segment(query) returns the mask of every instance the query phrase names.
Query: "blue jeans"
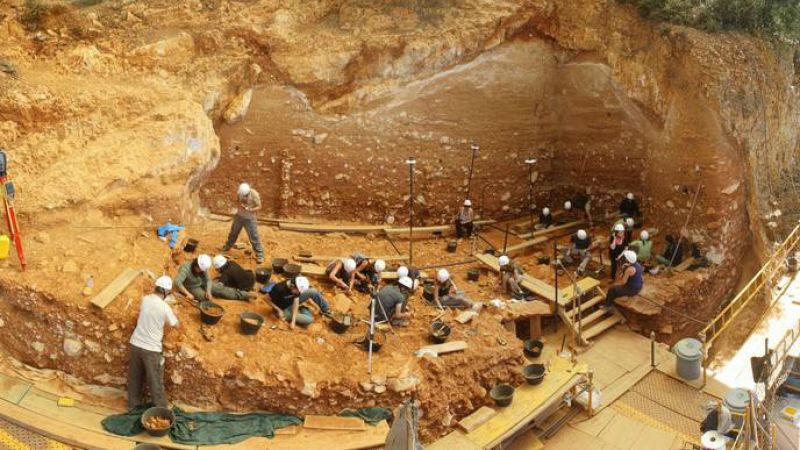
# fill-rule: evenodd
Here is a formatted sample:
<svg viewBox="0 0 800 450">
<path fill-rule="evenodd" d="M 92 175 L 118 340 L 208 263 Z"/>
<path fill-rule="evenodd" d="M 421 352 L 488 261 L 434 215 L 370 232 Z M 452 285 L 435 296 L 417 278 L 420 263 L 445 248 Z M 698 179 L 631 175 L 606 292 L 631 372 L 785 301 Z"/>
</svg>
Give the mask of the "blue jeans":
<svg viewBox="0 0 800 450">
<path fill-rule="evenodd" d="M 297 316 L 295 320 L 296 325 L 307 326 L 313 322 L 313 315 L 310 309 L 302 304 L 309 299 L 311 299 L 318 306 L 323 313 L 327 313 L 329 310 L 329 305 L 322 295 L 316 289 L 309 289 L 300 295 L 298 299 L 300 303 Z M 290 306 L 284 309 L 284 317 L 290 322 L 292 318 L 293 306 Z"/>
<path fill-rule="evenodd" d="M 227 250 L 231 248 L 235 244 L 243 227 L 245 229 L 257 258 L 264 258 L 264 251 L 260 241 L 257 226 L 257 218 L 245 218 L 237 214 L 233 216 L 233 220 L 227 241 L 224 247 Z"/>
<path fill-rule="evenodd" d="M 302 308 L 302 303 L 310 299 L 318 306 L 323 313 L 327 313 L 329 310 L 329 305 L 325 299 L 320 292 L 315 289 L 309 288 L 299 296 L 299 300 Z"/>
</svg>

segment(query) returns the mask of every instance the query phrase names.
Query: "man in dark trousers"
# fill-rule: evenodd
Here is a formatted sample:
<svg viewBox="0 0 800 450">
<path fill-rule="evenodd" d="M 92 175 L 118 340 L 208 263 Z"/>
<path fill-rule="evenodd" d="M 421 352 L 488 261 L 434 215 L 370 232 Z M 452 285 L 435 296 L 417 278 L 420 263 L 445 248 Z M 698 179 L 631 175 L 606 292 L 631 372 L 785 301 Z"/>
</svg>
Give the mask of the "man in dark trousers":
<svg viewBox="0 0 800 450">
<path fill-rule="evenodd" d="M 591 212 L 591 197 L 589 193 L 579 192 L 570 200 L 564 203 L 564 208 L 568 214 L 582 215 L 589 225 L 593 227 L 593 222 Z"/>
<path fill-rule="evenodd" d="M 641 214 L 639 206 L 637 201 L 636 201 L 633 193 L 629 192 L 622 200 L 619 206 L 619 210 L 620 214 L 624 217 L 638 218 Z"/>
<path fill-rule="evenodd" d="M 163 381 L 162 347 L 164 326 L 177 327 L 179 322 L 173 311 L 165 300 L 172 290 L 173 284 L 172 279 L 166 275 L 156 279 L 154 292 L 143 297 L 141 302 L 140 311 L 136 327 L 129 341 L 130 347 L 129 367 L 127 384 L 128 394 L 128 409 L 130 410 L 141 404 L 142 387 L 146 380 L 154 405 L 167 408 L 167 401 Z"/>
<path fill-rule="evenodd" d="M 474 212 L 472 208 L 472 201 L 468 199 L 464 201 L 462 208 L 460 208 L 455 223 L 457 238 L 468 237 L 472 236 L 473 230 Z"/>
<path fill-rule="evenodd" d="M 413 288 L 413 281 L 407 275 L 399 278 L 398 283 L 387 285 L 380 290 L 376 295 L 379 303 L 375 308 L 375 315 L 376 321 L 389 321 L 396 326 L 407 326 L 412 315 L 410 311 L 405 308 L 409 296 Z"/>
</svg>

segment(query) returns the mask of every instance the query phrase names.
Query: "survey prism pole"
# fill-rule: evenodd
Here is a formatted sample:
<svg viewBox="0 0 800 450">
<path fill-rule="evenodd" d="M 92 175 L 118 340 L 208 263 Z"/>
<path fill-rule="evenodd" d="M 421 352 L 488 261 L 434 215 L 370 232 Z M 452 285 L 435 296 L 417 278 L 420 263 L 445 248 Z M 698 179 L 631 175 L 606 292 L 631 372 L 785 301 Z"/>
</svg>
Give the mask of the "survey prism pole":
<svg viewBox="0 0 800 450">
<path fill-rule="evenodd" d="M 533 176 L 533 167 L 537 162 L 536 158 L 531 157 L 525 160 L 525 162 L 528 166 L 528 170 L 529 198 L 528 206 L 530 217 L 530 222 L 531 232 L 535 231 L 534 230 L 534 216 L 533 193 L 533 184 L 532 180 Z"/>
<path fill-rule="evenodd" d="M 409 265 L 413 264 L 413 216 L 414 194 L 414 187 L 413 183 L 414 175 L 414 169 L 416 162 L 415 157 L 410 157 L 405 161 L 409 168 Z"/>
</svg>

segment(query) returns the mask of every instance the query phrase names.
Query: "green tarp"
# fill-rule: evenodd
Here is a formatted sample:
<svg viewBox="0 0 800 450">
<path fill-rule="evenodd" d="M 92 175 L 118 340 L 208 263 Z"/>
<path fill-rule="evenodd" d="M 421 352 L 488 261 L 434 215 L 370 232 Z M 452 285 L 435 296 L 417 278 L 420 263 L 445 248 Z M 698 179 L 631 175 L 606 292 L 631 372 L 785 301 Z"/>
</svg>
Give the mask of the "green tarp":
<svg viewBox="0 0 800 450">
<path fill-rule="evenodd" d="M 170 431 L 169 435 L 173 442 L 190 445 L 209 445 L 238 443 L 250 437 L 274 437 L 275 430 L 292 425 L 300 425 L 304 422 L 297 416 L 265 412 L 238 414 L 211 412 L 188 413 L 176 407 L 172 407 L 176 418 L 175 424 Z M 110 433 L 125 436 L 135 436 L 145 431 L 141 423 L 141 416 L 148 406 L 140 406 L 126 413 L 109 416 L 102 421 L 103 428 Z M 339 415 L 351 417 L 358 417 L 373 425 L 389 418 L 391 414 L 389 410 L 381 408 L 366 408 L 358 410 L 345 410 Z"/>
</svg>

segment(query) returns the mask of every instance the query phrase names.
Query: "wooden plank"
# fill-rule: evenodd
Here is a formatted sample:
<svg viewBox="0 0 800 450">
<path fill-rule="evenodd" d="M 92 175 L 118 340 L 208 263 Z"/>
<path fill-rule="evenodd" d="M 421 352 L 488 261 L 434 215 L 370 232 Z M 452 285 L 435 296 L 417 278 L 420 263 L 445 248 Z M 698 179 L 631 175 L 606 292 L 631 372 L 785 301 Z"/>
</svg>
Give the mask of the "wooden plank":
<svg viewBox="0 0 800 450">
<path fill-rule="evenodd" d="M 579 323 L 582 330 L 586 330 L 588 325 L 606 314 L 607 313 L 603 309 L 599 309 L 587 315 L 582 315 L 582 318 Z"/>
<path fill-rule="evenodd" d="M 463 311 L 454 319 L 461 324 L 465 324 L 471 321 L 474 317 L 478 316 L 478 312 L 474 311 Z"/>
<path fill-rule="evenodd" d="M 91 450 L 102 450 L 113 449 L 125 450 L 135 448 L 135 443 L 125 439 L 83 429 L 73 425 L 69 422 L 63 422 L 42 416 L 21 406 L 15 405 L 4 400 L 0 400 L 0 417 L 7 421 L 41 435 L 75 447 Z"/>
<path fill-rule="evenodd" d="M 545 448 L 544 444 L 536 435 L 532 430 L 529 430 L 519 436 L 515 437 L 513 441 L 503 448 L 505 450 L 542 450 Z"/>
<path fill-rule="evenodd" d="M 0 374 L 0 399 L 8 401 L 12 403 L 17 404 L 21 401 L 24 396 L 31 388 L 32 384 L 15 378 L 10 377 L 4 374 Z"/>
<path fill-rule="evenodd" d="M 365 424 L 363 420 L 357 417 L 324 416 L 322 415 L 306 415 L 304 421 L 304 428 L 312 429 L 333 430 L 365 430 Z"/>
<path fill-rule="evenodd" d="M 446 343 L 441 344 L 429 345 L 421 347 L 420 350 L 430 350 L 435 352 L 439 355 L 458 351 L 462 351 L 468 348 L 468 344 L 464 341 L 451 341 Z"/>
<path fill-rule="evenodd" d="M 678 273 L 686 271 L 689 267 L 690 266 L 696 262 L 695 258 L 691 257 L 687 258 L 678 265 L 673 267 L 672 269 L 674 272 L 678 272 Z"/>
<path fill-rule="evenodd" d="M 454 230 L 454 224 L 446 224 L 448 225 L 425 226 L 413 228 L 413 234 L 418 234 L 444 232 Z M 410 231 L 408 227 L 386 227 L 384 230 L 386 234 L 393 235 L 401 235 L 405 234 L 408 235 Z M 477 226 L 496 223 L 495 220 L 488 219 L 474 220 L 472 225 Z"/>
<path fill-rule="evenodd" d="M 326 268 L 324 267 L 313 264 L 301 264 L 301 273 L 305 275 L 316 276 L 326 276 Z"/>
<path fill-rule="evenodd" d="M 570 303 L 577 292 L 587 293 L 601 284 L 600 280 L 590 277 L 585 277 L 577 282 L 577 290 L 575 285 L 571 284 L 560 290 L 560 295 L 561 299 L 559 301 L 562 306 L 565 306 Z"/>
<path fill-rule="evenodd" d="M 588 301 L 581 303 L 581 309 L 583 313 L 588 309 L 594 306 L 600 302 L 606 297 L 598 295 L 598 296 L 593 297 Z M 577 312 L 577 308 L 565 312 L 566 316 L 571 319 Z"/>
<path fill-rule="evenodd" d="M 279 228 L 284 230 L 293 231 L 313 232 L 322 233 L 329 233 L 333 232 L 359 234 L 362 233 L 383 233 L 385 226 L 383 225 L 351 225 L 321 224 L 295 223 L 279 222 Z"/>
<path fill-rule="evenodd" d="M 508 309 L 510 316 L 514 319 L 529 318 L 534 316 L 547 315 L 552 313 L 550 305 L 541 301 L 533 300 L 534 301 L 512 302 L 508 304 Z"/>
<path fill-rule="evenodd" d="M 458 422 L 459 427 L 468 433 L 472 431 L 496 415 L 497 411 L 486 406 L 483 406 Z"/>
<path fill-rule="evenodd" d="M 506 247 L 506 254 L 511 255 L 519 252 L 526 249 L 549 241 L 551 239 L 548 237 L 538 237 L 533 239 L 524 241 L 520 243 Z"/>
<path fill-rule="evenodd" d="M 582 220 L 578 220 L 576 221 L 570 222 L 560 225 L 540 230 L 536 230 L 531 233 L 527 233 L 518 235 L 519 238 L 526 239 L 530 238 L 535 237 L 547 236 L 556 232 L 564 231 L 569 229 L 574 228 L 581 226 L 586 225 L 586 222 Z"/>
<path fill-rule="evenodd" d="M 127 268 L 97 295 L 90 301 L 93 305 L 101 309 L 105 308 L 137 278 L 142 274 L 142 270 Z"/>
<path fill-rule="evenodd" d="M 520 284 L 524 288 L 535 294 L 540 296 L 552 302 L 555 302 L 555 288 L 543 281 L 526 274 L 524 275 Z M 499 267 L 498 258 L 492 255 L 484 254 L 479 254 L 474 257 L 480 262 L 487 266 L 495 272 L 499 272 Z"/>
<path fill-rule="evenodd" d="M 235 450 L 250 450 L 255 448 L 275 450 L 320 449 L 353 450 L 380 448 L 384 446 L 389 429 L 387 422 L 383 421 L 376 426 L 369 426 L 364 430 L 360 431 L 342 430 L 334 430 L 302 429 L 294 436 L 276 436 L 261 446 L 257 446 L 250 444 L 253 439 L 245 441 Z M 218 449 L 216 447 L 203 447 L 201 448 Z"/>
<path fill-rule="evenodd" d="M 611 421 L 599 435 L 600 440 L 612 445 L 616 448 L 630 448 L 629 446 L 636 441 L 645 426 L 643 423 L 619 414 L 614 417 Z"/>
<path fill-rule="evenodd" d="M 334 260 L 346 258 L 350 256 L 316 256 L 308 257 L 294 256 L 292 257 L 295 261 L 302 262 L 322 262 L 326 263 Z M 409 259 L 408 255 L 392 255 L 388 256 L 367 256 L 368 259 L 376 260 L 381 259 L 387 262 L 402 261 L 406 261 Z"/>
<path fill-rule="evenodd" d="M 479 446 L 460 431 L 456 430 L 436 441 L 425 446 L 425 450 L 483 450 L 483 447 Z"/>
<path fill-rule="evenodd" d="M 587 341 L 598 335 L 604 331 L 614 326 L 622 320 L 622 316 L 618 313 L 613 313 L 613 315 L 606 319 L 598 323 L 592 327 L 587 330 L 583 329 L 582 338 Z"/>
</svg>

